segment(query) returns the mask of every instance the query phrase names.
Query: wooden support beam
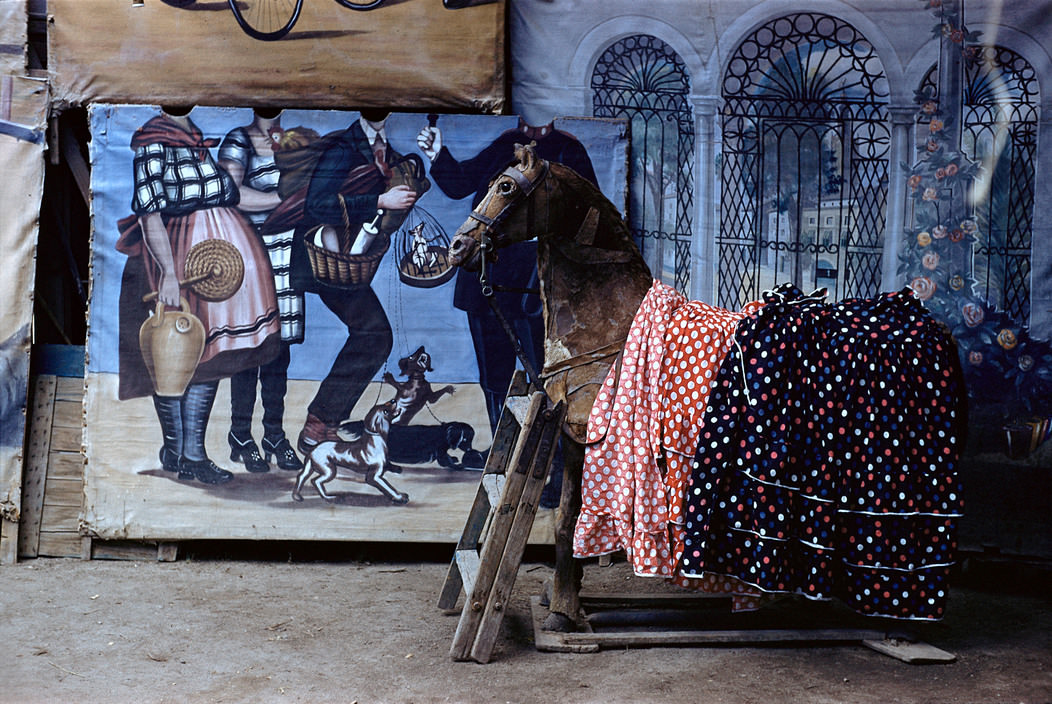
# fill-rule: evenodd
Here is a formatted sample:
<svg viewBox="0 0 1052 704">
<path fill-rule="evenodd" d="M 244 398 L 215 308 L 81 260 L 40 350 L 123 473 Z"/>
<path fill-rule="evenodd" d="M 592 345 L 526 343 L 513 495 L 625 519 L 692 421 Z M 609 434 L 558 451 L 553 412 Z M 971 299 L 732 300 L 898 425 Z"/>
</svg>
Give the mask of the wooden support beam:
<svg viewBox="0 0 1052 704">
<path fill-rule="evenodd" d="M 41 524 L 50 450 L 51 432 L 57 382 L 56 376 L 42 375 L 37 377 L 33 389 L 29 417 L 28 440 L 26 444 L 19 540 L 19 553 L 22 557 L 35 558 L 39 553 Z"/>
</svg>

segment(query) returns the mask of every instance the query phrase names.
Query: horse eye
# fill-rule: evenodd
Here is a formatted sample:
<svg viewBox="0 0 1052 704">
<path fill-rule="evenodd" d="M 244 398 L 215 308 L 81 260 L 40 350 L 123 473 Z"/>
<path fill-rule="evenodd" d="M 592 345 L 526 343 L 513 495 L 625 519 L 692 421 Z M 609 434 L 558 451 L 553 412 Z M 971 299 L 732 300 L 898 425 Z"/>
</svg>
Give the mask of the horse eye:
<svg viewBox="0 0 1052 704">
<path fill-rule="evenodd" d="M 513 192 L 514 188 L 514 184 L 510 181 L 504 181 L 499 184 L 499 192 L 503 195 L 509 195 Z"/>
</svg>

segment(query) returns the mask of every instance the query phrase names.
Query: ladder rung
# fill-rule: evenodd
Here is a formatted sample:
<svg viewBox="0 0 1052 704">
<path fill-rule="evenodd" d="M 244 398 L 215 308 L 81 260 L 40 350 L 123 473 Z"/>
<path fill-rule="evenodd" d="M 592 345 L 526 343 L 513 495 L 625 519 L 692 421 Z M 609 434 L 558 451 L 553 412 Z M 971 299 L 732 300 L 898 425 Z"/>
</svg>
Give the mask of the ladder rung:
<svg viewBox="0 0 1052 704">
<path fill-rule="evenodd" d="M 508 396 L 505 401 L 507 409 L 511 411 L 515 419 L 519 423 L 520 427 L 524 425 L 531 398 L 530 396 Z"/>
<path fill-rule="evenodd" d="M 499 505 L 501 501 L 504 486 L 506 482 L 506 476 L 502 474 L 493 473 L 491 474 L 484 474 L 482 478 L 482 483 L 489 501 L 490 507 L 495 507 Z"/>
<path fill-rule="evenodd" d="M 463 584 L 463 591 L 467 598 L 471 597 L 479 570 L 480 560 L 479 555 L 475 550 L 463 549 L 455 551 L 455 558 L 461 577 Z"/>
</svg>

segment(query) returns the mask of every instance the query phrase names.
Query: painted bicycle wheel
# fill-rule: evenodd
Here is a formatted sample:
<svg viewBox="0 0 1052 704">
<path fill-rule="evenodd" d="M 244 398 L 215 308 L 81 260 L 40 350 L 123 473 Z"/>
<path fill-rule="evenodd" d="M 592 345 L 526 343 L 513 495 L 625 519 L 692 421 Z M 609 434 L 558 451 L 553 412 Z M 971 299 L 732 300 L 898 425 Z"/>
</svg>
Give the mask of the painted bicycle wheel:
<svg viewBox="0 0 1052 704">
<path fill-rule="evenodd" d="M 385 0 L 336 0 L 337 3 L 347 8 L 361 11 L 374 9 L 382 4 Z"/>
<path fill-rule="evenodd" d="M 298 19 L 304 0 L 228 0 L 229 5 L 239 25 L 246 34 L 259 40 L 270 41 L 279 39 L 286 36 Z"/>
</svg>

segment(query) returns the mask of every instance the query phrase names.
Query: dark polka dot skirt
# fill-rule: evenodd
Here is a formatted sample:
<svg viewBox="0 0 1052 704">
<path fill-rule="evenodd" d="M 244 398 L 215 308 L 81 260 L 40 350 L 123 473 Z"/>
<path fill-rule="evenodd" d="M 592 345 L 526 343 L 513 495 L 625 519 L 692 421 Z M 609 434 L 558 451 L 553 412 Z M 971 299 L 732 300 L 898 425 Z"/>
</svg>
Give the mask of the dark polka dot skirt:
<svg viewBox="0 0 1052 704">
<path fill-rule="evenodd" d="M 765 294 L 766 306 L 739 322 L 734 343 L 721 366 L 706 409 L 686 495 L 684 549 L 679 567 L 682 575 L 696 578 L 708 573 L 731 575 L 764 591 L 799 593 L 814 599 L 840 598 L 860 613 L 906 619 L 939 619 L 945 610 L 947 577 L 955 559 L 955 527 L 964 507 L 957 466 L 965 418 L 965 393 L 954 342 L 908 290 L 869 299 L 853 299 L 830 305 L 787 284 Z"/>
</svg>

